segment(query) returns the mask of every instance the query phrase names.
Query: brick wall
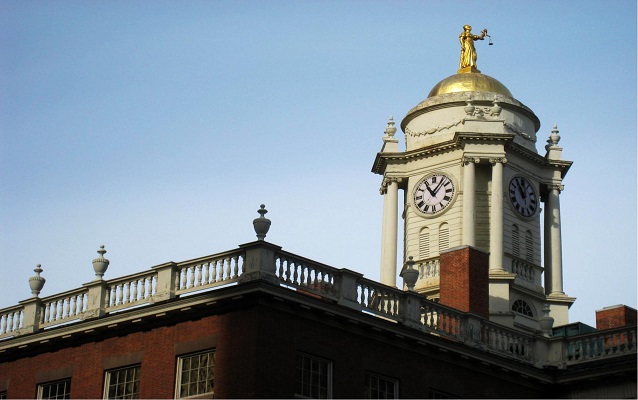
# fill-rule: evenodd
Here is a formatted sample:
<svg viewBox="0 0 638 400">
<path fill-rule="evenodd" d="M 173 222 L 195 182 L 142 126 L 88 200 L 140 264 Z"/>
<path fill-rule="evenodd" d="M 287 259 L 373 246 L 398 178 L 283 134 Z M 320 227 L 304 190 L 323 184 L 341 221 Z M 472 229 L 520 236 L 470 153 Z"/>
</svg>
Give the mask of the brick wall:
<svg viewBox="0 0 638 400">
<path fill-rule="evenodd" d="M 440 303 L 462 311 L 472 313 L 489 319 L 489 255 L 472 247 L 462 247 L 445 252 L 440 255 Z"/>
<path fill-rule="evenodd" d="M 616 306 L 606 307 L 601 310 L 596 310 L 596 330 L 602 330 L 610 329 L 632 325 L 636 325 L 637 321 L 637 310 L 624 305 L 618 305 Z"/>
</svg>

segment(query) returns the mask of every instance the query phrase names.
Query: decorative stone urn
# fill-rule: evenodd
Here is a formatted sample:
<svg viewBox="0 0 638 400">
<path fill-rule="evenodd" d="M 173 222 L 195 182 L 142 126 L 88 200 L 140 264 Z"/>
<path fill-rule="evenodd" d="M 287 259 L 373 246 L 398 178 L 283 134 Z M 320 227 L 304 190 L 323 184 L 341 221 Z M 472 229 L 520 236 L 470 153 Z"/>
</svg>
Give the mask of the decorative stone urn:
<svg viewBox="0 0 638 400">
<path fill-rule="evenodd" d="M 272 222 L 264 216 L 268 212 L 265 208 L 265 204 L 261 204 L 259 210 L 257 211 L 260 215 L 260 217 L 253 220 L 253 224 L 258 240 L 264 240 Z"/>
<path fill-rule="evenodd" d="M 465 113 L 469 116 L 472 116 L 474 112 L 475 108 L 470 100 L 467 100 L 467 104 L 464 108 Z"/>
<path fill-rule="evenodd" d="M 542 310 L 543 316 L 539 318 L 539 322 L 542 332 L 543 336 L 548 337 L 552 337 L 552 330 L 554 319 L 549 316 L 550 308 L 548 304 L 545 304 Z"/>
<path fill-rule="evenodd" d="M 96 277 L 95 280 L 102 280 L 102 278 L 108 268 L 110 261 L 103 256 L 107 251 L 103 248 L 106 247 L 102 244 L 97 252 L 100 254 L 98 258 L 94 259 L 92 262 Z"/>
<path fill-rule="evenodd" d="M 43 271 L 39 263 L 33 271 L 37 274 L 29 278 L 29 284 L 31 289 L 32 297 L 37 297 L 42 289 L 45 283 L 45 278 L 40 276 L 40 273 Z"/>
<path fill-rule="evenodd" d="M 418 270 L 414 269 L 414 264 L 413 257 L 409 256 L 406 263 L 406 267 L 401 273 L 401 277 L 403 278 L 404 282 L 409 291 L 415 292 L 414 288 L 416 283 L 418 279 L 419 274 Z"/>
</svg>

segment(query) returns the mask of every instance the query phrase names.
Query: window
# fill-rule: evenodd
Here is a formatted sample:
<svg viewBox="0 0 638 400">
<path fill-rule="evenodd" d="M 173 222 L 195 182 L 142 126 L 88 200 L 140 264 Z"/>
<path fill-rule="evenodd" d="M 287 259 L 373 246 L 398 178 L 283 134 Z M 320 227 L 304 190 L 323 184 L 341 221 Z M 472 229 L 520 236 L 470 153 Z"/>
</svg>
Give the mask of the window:
<svg viewBox="0 0 638 400">
<path fill-rule="evenodd" d="M 56 381 L 38 385 L 37 399 L 70 399 L 70 393 L 71 379 L 66 379 L 64 380 Z"/>
<path fill-rule="evenodd" d="M 364 398 L 369 399 L 394 399 L 398 398 L 398 380 L 387 378 L 373 374 L 365 374 L 365 389 Z"/>
<path fill-rule="evenodd" d="M 428 258 L 430 255 L 429 242 L 429 229 L 427 228 L 423 228 L 420 233 L 419 242 L 419 256 L 421 259 Z"/>
<path fill-rule="evenodd" d="M 514 224 L 512 227 L 512 254 L 516 257 L 520 257 L 520 249 L 519 234 L 519 230 L 518 226 Z"/>
<path fill-rule="evenodd" d="M 308 355 L 298 353 L 296 356 L 296 386 L 295 393 L 297 397 L 312 398 L 332 398 L 332 362 Z"/>
<path fill-rule="evenodd" d="M 7 392 L 5 391 L 0 391 L 0 400 L 8 399 L 7 398 Z"/>
<path fill-rule="evenodd" d="M 448 249 L 449 247 L 449 225 L 446 223 L 442 223 L 439 229 L 439 253 L 444 251 Z"/>
<path fill-rule="evenodd" d="M 526 260 L 530 262 L 533 262 L 534 258 L 533 247 L 533 243 L 532 234 L 530 230 L 526 231 L 526 236 L 525 240 L 526 240 L 525 244 L 526 248 Z"/>
<path fill-rule="evenodd" d="M 524 301 L 519 299 L 513 302 L 511 310 L 515 312 L 529 317 L 534 317 L 533 312 L 530 306 L 527 302 Z"/>
<path fill-rule="evenodd" d="M 213 394 L 214 384 L 214 351 L 210 350 L 178 357 L 176 393 L 176 398 L 182 398 L 196 396 L 205 394 L 209 395 Z"/>
<path fill-rule="evenodd" d="M 106 372 L 104 394 L 104 398 L 109 399 L 135 399 L 139 398 L 140 365 L 136 366 L 131 366 L 109 371 Z"/>
</svg>

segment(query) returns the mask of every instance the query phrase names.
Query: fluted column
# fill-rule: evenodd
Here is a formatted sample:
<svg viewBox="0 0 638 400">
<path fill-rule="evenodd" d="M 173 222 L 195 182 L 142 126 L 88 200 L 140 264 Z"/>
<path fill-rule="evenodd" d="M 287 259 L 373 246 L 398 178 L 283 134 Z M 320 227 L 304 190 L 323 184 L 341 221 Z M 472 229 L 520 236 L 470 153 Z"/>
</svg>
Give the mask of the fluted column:
<svg viewBox="0 0 638 400">
<path fill-rule="evenodd" d="M 545 275 L 545 288 L 546 294 L 563 295 L 562 258 L 561 228 L 559 195 L 563 187 L 562 185 L 551 185 L 548 189 L 547 198 L 545 203 L 544 228 L 544 237 L 545 241 L 544 245 Z"/>
<path fill-rule="evenodd" d="M 463 200 L 462 217 L 463 221 L 462 228 L 462 245 L 475 246 L 475 164 L 479 162 L 479 158 L 469 157 L 464 157 L 463 160 L 464 165 L 463 172 Z"/>
<path fill-rule="evenodd" d="M 385 178 L 380 192 L 384 195 L 382 229 L 381 254 L 381 263 L 380 280 L 382 284 L 396 287 L 397 265 L 397 247 L 398 205 L 398 178 Z"/>
<path fill-rule="evenodd" d="M 504 157 L 500 158 L 492 158 L 489 160 L 492 165 L 492 179 L 491 198 L 490 221 L 490 255 L 489 268 L 490 272 L 497 271 L 503 271 L 503 164 L 508 161 Z"/>
</svg>

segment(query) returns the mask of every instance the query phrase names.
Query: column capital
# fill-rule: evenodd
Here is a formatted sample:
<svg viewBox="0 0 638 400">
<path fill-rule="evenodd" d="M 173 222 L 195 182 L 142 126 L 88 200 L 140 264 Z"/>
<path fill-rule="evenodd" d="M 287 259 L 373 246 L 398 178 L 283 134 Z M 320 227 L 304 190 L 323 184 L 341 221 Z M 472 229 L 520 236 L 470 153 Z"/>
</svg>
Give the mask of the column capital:
<svg viewBox="0 0 638 400">
<path fill-rule="evenodd" d="M 499 163 L 504 164 L 508 163 L 506 157 L 491 157 L 490 156 L 489 161 L 492 165 Z"/>
<path fill-rule="evenodd" d="M 564 185 L 560 184 L 548 184 L 547 187 L 548 190 L 557 190 L 559 193 L 563 191 L 564 189 Z"/>
<path fill-rule="evenodd" d="M 462 163 L 465 165 L 471 164 L 472 163 L 477 164 L 480 162 L 480 158 L 479 157 L 463 156 L 462 159 Z"/>
<path fill-rule="evenodd" d="M 388 185 L 395 182 L 398 184 L 398 183 L 402 182 L 403 178 L 399 177 L 384 177 L 380 187 L 379 192 L 382 195 L 386 194 Z"/>
</svg>

